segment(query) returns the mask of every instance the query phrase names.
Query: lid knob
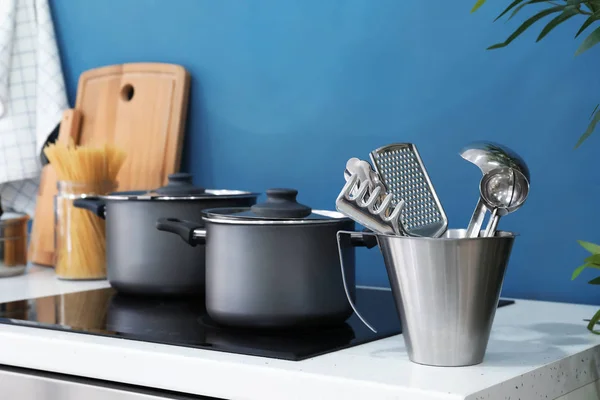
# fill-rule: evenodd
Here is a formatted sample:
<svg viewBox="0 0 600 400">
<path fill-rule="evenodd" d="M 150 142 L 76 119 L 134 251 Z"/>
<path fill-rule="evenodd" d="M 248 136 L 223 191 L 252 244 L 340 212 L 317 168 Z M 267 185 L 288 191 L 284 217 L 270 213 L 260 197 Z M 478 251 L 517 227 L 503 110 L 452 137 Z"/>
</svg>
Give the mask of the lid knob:
<svg viewBox="0 0 600 400">
<path fill-rule="evenodd" d="M 174 173 L 169 175 L 168 178 L 169 184 L 173 183 L 174 184 L 184 184 L 182 183 L 192 184 L 192 175 L 188 173 L 178 172 L 180 173 Z"/>
<path fill-rule="evenodd" d="M 173 195 L 186 195 L 201 194 L 205 192 L 205 189 L 200 187 L 195 187 L 192 182 L 192 175 L 188 173 L 183 173 L 181 172 L 168 175 L 168 181 L 167 185 L 160 188 L 156 190 L 156 193 L 162 194 Z"/>
<path fill-rule="evenodd" d="M 312 210 L 311 208 L 296 201 L 298 191 L 294 189 L 268 189 L 266 192 L 267 198 L 266 202 L 256 204 L 251 207 L 252 212 L 259 216 L 269 218 L 303 218 L 311 214 Z"/>
</svg>

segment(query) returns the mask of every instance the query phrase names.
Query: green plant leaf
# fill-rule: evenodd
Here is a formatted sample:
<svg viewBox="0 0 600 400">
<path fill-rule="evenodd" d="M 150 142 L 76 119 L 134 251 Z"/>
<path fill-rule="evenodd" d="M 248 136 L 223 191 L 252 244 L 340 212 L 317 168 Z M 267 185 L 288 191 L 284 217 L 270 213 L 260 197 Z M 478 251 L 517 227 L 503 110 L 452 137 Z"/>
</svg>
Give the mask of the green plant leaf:
<svg viewBox="0 0 600 400">
<path fill-rule="evenodd" d="M 501 48 L 508 45 L 528 28 L 536 22 L 544 17 L 556 12 L 562 11 L 566 6 L 556 6 L 544 10 L 526 20 L 516 31 L 507 38 L 505 42 L 496 44 L 492 46 L 488 47 L 488 50 Z"/>
<path fill-rule="evenodd" d="M 499 15 L 498 15 L 494 21 L 496 21 L 499 19 L 509 11 L 516 6 L 523 2 L 525 0 L 515 0 Z"/>
<path fill-rule="evenodd" d="M 599 19 L 600 19 L 600 15 L 592 14 L 594 15 L 590 15 L 582 25 L 576 34 L 575 37 L 576 38 L 586 29 L 593 23 Z"/>
<path fill-rule="evenodd" d="M 600 285 L 600 277 L 597 277 L 593 279 L 589 281 L 588 280 L 588 284 L 596 285 Z"/>
<path fill-rule="evenodd" d="M 538 42 L 557 26 L 572 17 L 578 14 L 578 11 L 574 8 L 566 8 L 563 13 L 552 19 L 543 29 L 535 42 Z"/>
<path fill-rule="evenodd" d="M 589 268 L 600 269 L 600 266 L 588 263 L 586 263 L 578 267 L 573 271 L 572 275 L 571 280 L 575 280 L 586 268 Z"/>
<path fill-rule="evenodd" d="M 472 13 L 478 10 L 486 1 L 487 0 L 477 0 L 477 1 L 471 10 L 471 14 Z"/>
<path fill-rule="evenodd" d="M 600 254 L 595 254 L 593 255 L 588 257 L 584 259 L 584 262 L 587 264 L 591 264 L 600 267 Z"/>
<path fill-rule="evenodd" d="M 600 104 L 597 104 L 592 112 L 590 116 L 590 119 L 592 119 L 594 115 L 600 106 Z"/>
<path fill-rule="evenodd" d="M 512 19 L 521 9 L 528 5 L 537 3 L 548 2 L 548 0 L 530 0 L 523 3 L 521 4 L 515 8 L 509 17 L 508 20 Z"/>
<path fill-rule="evenodd" d="M 579 55 L 600 42 L 600 27 L 597 27 L 581 44 L 577 50 L 575 54 L 575 55 Z"/>
<path fill-rule="evenodd" d="M 595 1 L 593 0 L 566 0 L 566 2 L 568 5 L 575 6 L 580 6 L 582 3 L 585 4 L 591 1 Z"/>
<path fill-rule="evenodd" d="M 600 121 L 600 111 L 598 108 L 598 104 L 595 109 L 591 118 L 591 121 L 586 130 L 581 136 L 575 146 L 575 149 L 579 147 L 594 131 L 596 127 L 596 126 Z"/>
<path fill-rule="evenodd" d="M 585 6 L 593 13 L 600 11 L 600 1 L 594 0 L 589 0 L 584 2 Z"/>
<path fill-rule="evenodd" d="M 600 254 L 600 245 L 595 244 L 590 242 L 578 240 L 577 242 L 586 250 L 592 254 Z"/>
<path fill-rule="evenodd" d="M 589 322 L 587 326 L 587 329 L 591 332 L 595 334 L 600 335 L 600 332 L 593 329 L 595 325 L 600 319 L 600 310 L 598 310 L 594 315 Z"/>
<path fill-rule="evenodd" d="M 571 280 L 574 280 L 590 265 L 586 263 L 578 267 L 573 271 L 572 275 Z"/>
</svg>

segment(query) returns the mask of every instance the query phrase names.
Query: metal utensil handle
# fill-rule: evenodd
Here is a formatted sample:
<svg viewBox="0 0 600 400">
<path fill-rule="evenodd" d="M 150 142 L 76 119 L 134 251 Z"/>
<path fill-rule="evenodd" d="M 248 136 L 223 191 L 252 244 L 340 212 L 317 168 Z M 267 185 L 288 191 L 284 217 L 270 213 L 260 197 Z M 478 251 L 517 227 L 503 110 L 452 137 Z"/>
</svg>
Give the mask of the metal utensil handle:
<svg viewBox="0 0 600 400">
<path fill-rule="evenodd" d="M 377 332 L 362 316 L 357 309 L 352 300 L 349 292 L 345 275 L 343 259 L 343 255 L 341 241 L 341 235 L 345 234 L 351 237 L 352 235 L 358 233 L 353 231 L 338 231 L 336 235 L 337 237 L 338 249 L 338 253 L 340 261 L 340 265 L 343 283 L 346 296 L 350 305 L 354 312 L 358 317 L 369 329 L 375 333 Z M 361 235 L 368 235 L 377 236 L 376 234 L 368 232 L 361 232 Z"/>
<path fill-rule="evenodd" d="M 494 236 L 500 217 L 498 213 L 498 209 L 494 208 L 484 234 L 484 237 L 490 237 Z"/>
<path fill-rule="evenodd" d="M 468 227 L 466 234 L 466 238 L 475 238 L 479 236 L 487 210 L 487 208 L 483 202 L 480 197 L 477 204 L 470 221 Z"/>
<path fill-rule="evenodd" d="M 343 214 L 349 217 L 356 222 L 371 230 L 376 232 L 393 234 L 393 228 L 379 218 L 376 214 L 370 213 L 368 209 L 364 209 L 358 206 L 357 202 L 365 196 L 367 186 L 361 183 L 357 175 L 352 173 L 336 200 L 336 209 Z M 358 193 L 353 195 L 352 192 L 358 187 Z"/>
</svg>

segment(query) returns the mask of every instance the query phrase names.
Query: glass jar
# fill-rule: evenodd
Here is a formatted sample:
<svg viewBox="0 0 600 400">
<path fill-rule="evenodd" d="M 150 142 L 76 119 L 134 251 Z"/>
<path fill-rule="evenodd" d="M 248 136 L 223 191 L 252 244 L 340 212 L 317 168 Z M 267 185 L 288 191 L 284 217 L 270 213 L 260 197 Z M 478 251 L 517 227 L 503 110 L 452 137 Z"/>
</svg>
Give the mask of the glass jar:
<svg viewBox="0 0 600 400">
<path fill-rule="evenodd" d="M 27 224 L 30 218 L 25 214 L 14 213 L 3 213 L 0 219 L 0 278 L 22 274 L 25 271 L 27 263 L 27 247 L 28 237 Z"/>
<path fill-rule="evenodd" d="M 104 195 L 115 190 L 116 182 L 94 182 L 86 183 L 66 181 L 57 181 L 58 192 L 55 199 L 55 273 L 60 279 L 77 280 L 106 279 L 105 221 L 87 210 L 74 207 L 72 202 L 79 198 Z"/>
</svg>

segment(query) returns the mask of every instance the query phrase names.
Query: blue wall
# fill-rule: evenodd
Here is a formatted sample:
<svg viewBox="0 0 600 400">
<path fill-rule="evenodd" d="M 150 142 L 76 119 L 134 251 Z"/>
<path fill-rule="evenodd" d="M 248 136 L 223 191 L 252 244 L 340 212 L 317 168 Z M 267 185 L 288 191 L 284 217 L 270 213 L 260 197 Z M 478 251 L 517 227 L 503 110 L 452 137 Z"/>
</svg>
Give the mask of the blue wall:
<svg viewBox="0 0 600 400">
<path fill-rule="evenodd" d="M 479 170 L 456 154 L 469 141 L 481 139 L 497 141 L 515 149 L 529 162 L 532 178 L 531 194 L 525 207 L 500 221 L 500 228 L 519 232 L 502 294 L 525 298 L 600 303 L 600 288 L 585 284 L 590 272 L 571 283 L 570 274 L 586 255 L 575 240 L 600 241 L 597 230 L 600 181 L 596 159 L 600 145 L 600 132 L 578 150 L 572 149 L 594 105 L 600 101 L 600 47 L 574 58 L 576 21 L 559 27 L 538 45 L 533 42 L 540 28 L 526 34 L 504 50 L 488 51 L 484 48 L 505 38 L 518 22 L 491 22 L 507 1 L 491 2 L 474 15 L 469 13 L 472 1 L 324 0 L 150 0 L 51 1 L 71 103 L 73 103 L 79 74 L 90 68 L 117 63 L 143 61 L 182 63 L 193 75 L 191 106 L 185 145 L 184 169 L 193 172 L 197 183 L 210 187 L 258 190 L 282 186 L 299 188 L 299 200 L 319 208 L 334 209 L 334 201 L 343 184 L 344 161 L 353 156 L 368 159 L 368 151 L 390 142 L 414 142 L 418 147 L 453 227 L 466 227 L 478 197 Z M 364 284 L 388 285 L 378 250 L 360 250 L 358 280 Z"/>
</svg>

